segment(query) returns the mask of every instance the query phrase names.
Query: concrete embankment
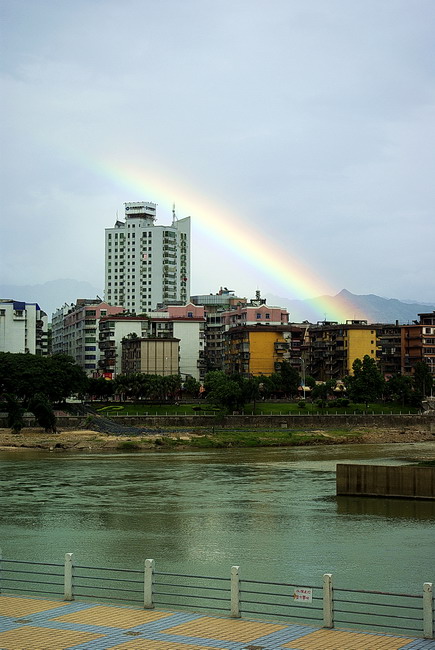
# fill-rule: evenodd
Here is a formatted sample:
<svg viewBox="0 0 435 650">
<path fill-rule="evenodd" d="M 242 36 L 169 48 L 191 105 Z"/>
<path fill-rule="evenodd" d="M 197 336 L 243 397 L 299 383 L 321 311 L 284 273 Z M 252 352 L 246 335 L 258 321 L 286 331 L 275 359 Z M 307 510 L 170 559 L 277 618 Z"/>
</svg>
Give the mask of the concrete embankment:
<svg viewBox="0 0 435 650">
<path fill-rule="evenodd" d="M 111 416 L 110 420 L 122 427 L 173 427 L 194 428 L 198 427 L 241 428 L 247 427 L 254 428 L 324 429 L 358 427 L 389 428 L 404 429 L 417 427 L 423 430 L 435 433 L 435 417 L 416 414 L 393 414 L 389 415 L 381 414 L 330 414 L 308 415 L 231 415 L 220 417 L 213 415 L 189 415 Z M 98 420 L 99 416 L 82 417 L 61 415 L 56 418 L 59 429 L 69 429 L 92 428 L 92 422 L 94 418 Z M 37 426 L 36 421 L 31 417 L 25 417 L 25 427 L 32 427 Z M 7 428 L 7 418 L 0 416 L 0 428 Z"/>
</svg>

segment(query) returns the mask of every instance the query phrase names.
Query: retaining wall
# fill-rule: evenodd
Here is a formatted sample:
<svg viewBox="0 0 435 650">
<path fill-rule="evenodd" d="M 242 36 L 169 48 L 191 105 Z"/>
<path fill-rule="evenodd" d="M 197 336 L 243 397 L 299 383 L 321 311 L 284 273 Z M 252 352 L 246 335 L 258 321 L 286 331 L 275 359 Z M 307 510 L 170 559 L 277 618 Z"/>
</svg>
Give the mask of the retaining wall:
<svg viewBox="0 0 435 650">
<path fill-rule="evenodd" d="M 435 499 L 435 467 L 399 466 L 386 466 L 343 464 L 337 464 L 336 471 L 336 489 L 337 495 L 369 496 L 400 497 L 423 499 Z"/>
<path fill-rule="evenodd" d="M 416 414 L 388 415 L 325 415 L 235 415 L 219 418 L 214 415 L 171 415 L 149 416 L 111 416 L 111 420 L 123 426 L 150 427 L 214 427 L 241 428 L 245 427 L 260 428 L 280 428 L 299 429 L 364 427 L 405 429 L 413 427 L 417 427 L 421 430 L 431 431 L 435 433 L 435 419 Z M 57 426 L 61 429 L 93 428 L 87 424 L 87 417 L 67 416 L 57 416 Z M 31 417 L 25 417 L 25 426 L 37 426 L 35 419 Z M 7 428 L 7 416 L 0 416 L 0 428 Z"/>
</svg>

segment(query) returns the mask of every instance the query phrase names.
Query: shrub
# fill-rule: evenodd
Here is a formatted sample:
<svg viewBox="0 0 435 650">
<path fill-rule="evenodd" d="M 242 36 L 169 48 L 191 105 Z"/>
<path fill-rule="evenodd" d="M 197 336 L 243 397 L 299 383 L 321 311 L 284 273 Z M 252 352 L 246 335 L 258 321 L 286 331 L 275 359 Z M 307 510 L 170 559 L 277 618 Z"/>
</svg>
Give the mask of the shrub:
<svg viewBox="0 0 435 650">
<path fill-rule="evenodd" d="M 345 408 L 349 406 L 350 402 L 351 401 L 347 398 L 343 398 L 337 398 L 334 403 L 337 408 Z"/>
</svg>

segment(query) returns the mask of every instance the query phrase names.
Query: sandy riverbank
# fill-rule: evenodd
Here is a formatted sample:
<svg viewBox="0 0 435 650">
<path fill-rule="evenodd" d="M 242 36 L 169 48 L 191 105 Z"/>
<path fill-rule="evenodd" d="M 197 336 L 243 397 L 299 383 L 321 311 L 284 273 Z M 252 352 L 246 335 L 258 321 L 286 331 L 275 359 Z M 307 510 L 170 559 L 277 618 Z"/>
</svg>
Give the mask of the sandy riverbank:
<svg viewBox="0 0 435 650">
<path fill-rule="evenodd" d="M 117 451 L 130 449 L 148 450 L 165 447 L 181 449 L 190 448 L 195 440 L 210 432 L 204 431 L 193 431 L 189 433 L 184 429 L 182 433 L 175 430 L 164 435 L 159 431 L 142 436 L 109 435 L 91 430 L 63 430 L 56 434 L 49 434 L 38 428 L 25 428 L 18 434 L 13 434 L 7 429 L 0 429 L 0 450 L 40 450 L 60 452 L 65 451 Z M 322 444 L 364 443 L 369 444 L 384 443 L 410 443 L 426 441 L 433 441 L 435 454 L 435 432 L 431 432 L 426 428 L 415 427 L 404 429 L 373 429 L 373 427 L 357 427 L 344 433 L 326 429 L 317 429 L 304 432 L 303 445 Z M 235 434 L 231 446 L 237 447 L 237 434 Z M 289 439 L 287 445 L 296 444 Z M 255 435 L 261 437 L 261 433 L 255 432 Z M 279 446 L 284 445 L 281 439 Z M 251 429 L 248 433 L 254 433 Z M 266 446 L 272 446 L 270 442 Z"/>
</svg>

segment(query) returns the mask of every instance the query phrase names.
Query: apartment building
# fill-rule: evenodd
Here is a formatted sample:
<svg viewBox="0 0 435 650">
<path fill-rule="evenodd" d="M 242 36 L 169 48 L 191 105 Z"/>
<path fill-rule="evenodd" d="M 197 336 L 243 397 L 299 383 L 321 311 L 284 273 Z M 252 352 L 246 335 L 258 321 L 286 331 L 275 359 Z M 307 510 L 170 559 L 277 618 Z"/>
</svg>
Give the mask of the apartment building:
<svg viewBox="0 0 435 650">
<path fill-rule="evenodd" d="M 41 309 L 37 303 L 28 303 L 11 299 L 0 299 L 0 352 L 23 353 L 29 353 L 39 355 L 47 355 L 48 351 L 48 321 L 47 314 Z"/>
<path fill-rule="evenodd" d="M 172 216 L 172 223 L 168 226 L 156 225 L 156 204 L 149 202 L 125 202 L 125 221 L 117 220 L 113 228 L 107 228 L 105 232 L 105 300 L 112 305 L 121 305 L 131 314 L 140 314 L 154 309 L 163 304 L 186 304 L 190 294 L 190 217 L 178 220 L 174 208 Z"/>
<path fill-rule="evenodd" d="M 254 376 L 269 375 L 280 370 L 283 361 L 287 361 L 299 370 L 301 363 L 301 341 L 303 333 L 302 328 L 285 324 L 272 325 L 259 323 L 254 325 L 245 325 L 230 327 L 225 334 L 225 348 L 224 369 L 229 374 L 237 373 L 247 377 Z"/>
<path fill-rule="evenodd" d="M 99 344 L 99 322 L 101 317 L 122 312 L 124 307 L 110 305 L 106 302 L 93 299 L 78 299 L 75 304 L 65 305 L 55 312 L 52 319 L 53 339 L 56 343 L 52 353 L 65 353 L 72 357 L 79 366 L 90 376 L 94 375 L 98 372 L 100 355 Z"/>
<path fill-rule="evenodd" d="M 207 371 L 218 370 L 224 370 L 224 335 L 225 329 L 222 316 L 225 312 L 247 304 L 247 299 L 235 295 L 234 291 L 221 287 L 218 293 L 214 294 L 206 294 L 191 296 L 191 302 L 196 305 L 204 306 L 205 320 L 205 347 L 204 351 L 205 365 Z"/>
<path fill-rule="evenodd" d="M 378 355 L 378 347 L 377 330 L 375 325 L 369 325 L 363 320 L 348 320 L 344 325 L 336 322 L 320 322 L 309 327 L 303 352 L 306 363 L 306 372 L 320 382 L 330 379 L 341 379 L 347 375 L 352 374 L 352 365 L 356 358 L 362 359 L 366 354 L 375 360 Z"/>
<path fill-rule="evenodd" d="M 122 340 L 132 338 L 143 338 L 148 336 L 149 320 L 146 316 L 132 316 L 121 313 L 113 315 L 101 317 L 99 323 L 99 343 L 100 357 L 98 366 L 101 373 L 108 379 L 113 379 L 122 372 Z"/>
<path fill-rule="evenodd" d="M 123 339 L 121 343 L 122 353 L 122 370 L 123 374 L 141 373 L 165 376 L 172 375 L 178 375 L 180 372 L 179 357 L 179 339 L 171 338 L 134 338 L 129 338 Z"/>
<path fill-rule="evenodd" d="M 396 324 L 376 324 L 376 335 L 378 344 L 377 349 L 377 360 L 380 371 L 386 379 L 401 372 L 401 332 L 402 328 L 396 320 Z"/>
<path fill-rule="evenodd" d="M 152 311 L 140 316 L 132 316 L 128 314 L 118 314 L 104 317 L 100 319 L 99 328 L 99 344 L 100 352 L 99 369 L 106 377 L 111 378 L 122 372 L 123 344 L 126 339 L 173 339 L 178 341 L 179 366 L 178 370 L 183 378 L 191 376 L 198 380 L 203 378 L 205 369 L 204 356 L 204 328 L 205 324 L 204 307 L 189 304 L 181 306 L 170 305 L 158 311 Z M 144 344 L 135 350 L 141 349 L 141 355 L 145 354 L 146 345 Z M 130 359 L 134 346 L 125 348 L 131 351 Z"/>
<path fill-rule="evenodd" d="M 185 305 L 168 305 L 164 310 L 149 312 L 149 324 L 148 337 L 153 338 L 174 338 L 179 340 L 180 372 L 182 379 L 190 376 L 198 380 L 203 380 L 205 373 L 205 358 L 204 354 L 205 346 L 205 320 L 204 307 L 189 303 Z"/>
<path fill-rule="evenodd" d="M 422 313 L 418 314 L 419 320 L 410 325 L 403 325 L 401 333 L 401 342 L 402 374 L 411 374 L 417 362 L 425 362 L 429 367 L 433 376 L 435 377 L 435 311 L 432 312 Z"/>
</svg>

